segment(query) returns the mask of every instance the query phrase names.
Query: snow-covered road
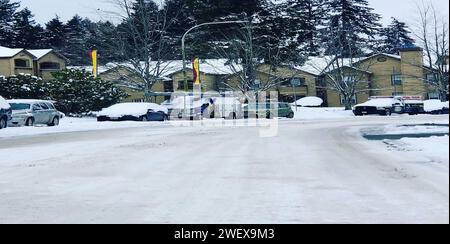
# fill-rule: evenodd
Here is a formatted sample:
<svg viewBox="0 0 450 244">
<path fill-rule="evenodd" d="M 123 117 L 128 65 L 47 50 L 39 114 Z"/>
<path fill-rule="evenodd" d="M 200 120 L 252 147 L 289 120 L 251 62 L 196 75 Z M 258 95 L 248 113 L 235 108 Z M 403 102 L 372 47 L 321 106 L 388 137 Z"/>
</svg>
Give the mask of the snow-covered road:
<svg viewBox="0 0 450 244">
<path fill-rule="evenodd" d="M 382 142 L 362 139 L 359 129 L 389 124 L 420 123 L 430 122 L 430 116 L 412 118 L 407 117 L 373 117 L 314 121 L 280 120 L 278 136 L 271 138 L 259 137 L 258 128 L 248 127 L 215 128 L 205 127 L 140 126 L 136 128 L 112 128 L 107 130 L 59 133 L 0 139 L 0 223 L 449 223 L 449 179 L 448 156 L 444 156 L 445 163 L 430 160 L 419 152 L 389 150 Z M 433 117 L 433 122 L 448 122 L 448 116 Z"/>
</svg>

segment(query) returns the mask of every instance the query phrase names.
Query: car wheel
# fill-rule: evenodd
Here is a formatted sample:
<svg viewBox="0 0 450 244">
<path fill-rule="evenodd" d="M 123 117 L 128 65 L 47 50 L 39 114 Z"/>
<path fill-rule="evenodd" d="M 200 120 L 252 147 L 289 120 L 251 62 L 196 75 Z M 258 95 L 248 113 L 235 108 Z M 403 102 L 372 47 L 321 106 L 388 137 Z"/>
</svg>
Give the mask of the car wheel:
<svg viewBox="0 0 450 244">
<path fill-rule="evenodd" d="M 140 120 L 140 121 L 145 122 L 149 121 L 148 120 L 147 116 L 142 116 Z"/>
<path fill-rule="evenodd" d="M 49 124 L 47 125 L 50 126 L 58 126 L 59 124 L 59 119 L 60 118 L 57 117 L 53 118 L 52 122 Z"/>
<path fill-rule="evenodd" d="M 3 129 L 7 127 L 7 123 L 6 118 L 1 118 L 0 121 L 0 129 Z"/>
<path fill-rule="evenodd" d="M 294 118 L 294 112 L 293 114 L 292 112 L 288 114 L 287 118 L 292 119 Z"/>
<path fill-rule="evenodd" d="M 391 110 L 389 109 L 388 108 L 385 112 L 386 117 L 387 116 L 391 116 L 392 114 Z"/>
<path fill-rule="evenodd" d="M 34 119 L 32 118 L 28 118 L 25 123 L 25 126 L 29 127 L 34 126 Z"/>
</svg>

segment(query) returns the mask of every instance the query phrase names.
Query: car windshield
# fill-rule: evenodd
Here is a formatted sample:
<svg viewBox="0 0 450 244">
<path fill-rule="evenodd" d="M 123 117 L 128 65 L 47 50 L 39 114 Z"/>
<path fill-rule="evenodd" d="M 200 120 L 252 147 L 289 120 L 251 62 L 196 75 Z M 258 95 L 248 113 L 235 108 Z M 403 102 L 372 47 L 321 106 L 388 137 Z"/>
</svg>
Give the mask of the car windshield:
<svg viewBox="0 0 450 244">
<path fill-rule="evenodd" d="M 12 103 L 10 104 L 13 111 L 14 110 L 29 110 L 30 108 L 30 104 L 20 103 Z"/>
</svg>

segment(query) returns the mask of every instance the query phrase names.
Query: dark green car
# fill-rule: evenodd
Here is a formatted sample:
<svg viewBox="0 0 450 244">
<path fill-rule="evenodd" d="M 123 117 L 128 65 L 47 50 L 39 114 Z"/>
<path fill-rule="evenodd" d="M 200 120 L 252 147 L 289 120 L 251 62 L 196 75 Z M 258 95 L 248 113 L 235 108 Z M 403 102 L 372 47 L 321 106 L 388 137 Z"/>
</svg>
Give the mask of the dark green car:
<svg viewBox="0 0 450 244">
<path fill-rule="evenodd" d="M 250 104 L 246 104 L 244 107 L 244 114 L 245 118 L 266 118 L 270 119 L 276 117 L 294 118 L 294 112 L 291 107 L 288 103 L 272 102 L 274 103 L 264 103 Z"/>
</svg>

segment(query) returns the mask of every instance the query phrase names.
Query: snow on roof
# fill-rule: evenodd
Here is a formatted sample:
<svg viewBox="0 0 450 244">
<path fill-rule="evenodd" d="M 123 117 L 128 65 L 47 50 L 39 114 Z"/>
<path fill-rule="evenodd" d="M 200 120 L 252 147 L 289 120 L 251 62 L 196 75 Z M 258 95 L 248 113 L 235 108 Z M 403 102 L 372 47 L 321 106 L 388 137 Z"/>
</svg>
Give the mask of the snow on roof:
<svg viewBox="0 0 450 244">
<path fill-rule="evenodd" d="M 13 100 L 8 100 L 8 103 L 28 103 L 26 104 L 31 103 L 29 104 L 44 102 L 49 102 L 54 103 L 54 101 L 46 100 L 30 99 L 11 99 Z"/>
<path fill-rule="evenodd" d="M 200 72 L 207 74 L 216 75 L 226 75 L 235 74 L 234 70 L 239 71 L 242 69 L 239 65 L 228 65 L 228 59 L 206 59 L 200 61 Z M 151 73 L 156 73 L 155 71 L 159 63 L 159 73 L 161 79 L 168 80 L 172 80 L 168 77 L 173 74 L 179 72 L 183 70 L 183 60 L 173 60 L 171 61 L 167 61 L 159 62 L 155 61 L 150 63 L 150 69 Z M 130 63 L 110 63 L 98 67 L 98 73 L 100 74 L 108 71 L 112 69 L 120 66 L 129 68 L 133 70 L 136 68 Z M 69 66 L 68 69 L 79 69 L 92 70 L 92 66 Z M 186 68 L 192 70 L 192 66 L 190 61 L 186 64 Z M 140 64 L 144 66 L 144 63 Z"/>
<path fill-rule="evenodd" d="M 324 73 L 332 70 L 332 66 L 329 65 L 334 62 L 333 61 L 334 56 L 323 56 L 319 57 L 311 57 L 306 61 L 304 65 L 296 67 L 301 70 L 315 75 L 320 75 Z M 380 54 L 375 54 L 368 57 L 363 57 L 349 58 L 339 59 L 340 65 L 344 67 L 356 68 L 354 64 L 359 63 L 380 55 L 386 56 L 392 58 L 400 60 L 402 56 L 383 53 L 378 53 Z M 369 72 L 362 69 L 360 71 Z"/>
<path fill-rule="evenodd" d="M 16 55 L 25 49 L 15 48 L 9 48 L 1 46 L 0 47 L 0 58 L 8 58 L 12 57 Z"/>
<path fill-rule="evenodd" d="M 0 109 L 9 109 L 10 107 L 9 103 L 2 97 L 0 95 Z"/>
<path fill-rule="evenodd" d="M 39 60 L 40 59 L 49 53 L 53 51 L 52 49 L 37 49 L 35 50 L 26 50 L 29 52 L 33 55 Z"/>
</svg>

